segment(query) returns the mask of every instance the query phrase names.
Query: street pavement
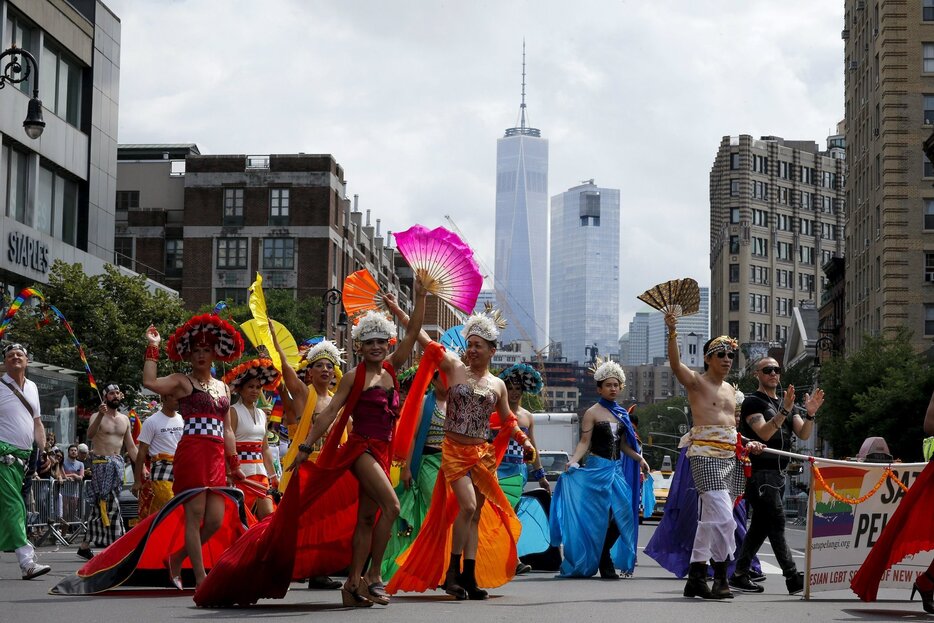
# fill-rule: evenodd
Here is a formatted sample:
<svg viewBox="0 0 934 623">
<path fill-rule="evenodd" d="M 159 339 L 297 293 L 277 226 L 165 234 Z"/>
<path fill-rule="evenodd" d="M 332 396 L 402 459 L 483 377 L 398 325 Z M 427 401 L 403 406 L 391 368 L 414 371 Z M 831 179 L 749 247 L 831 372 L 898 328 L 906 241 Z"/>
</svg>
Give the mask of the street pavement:
<svg viewBox="0 0 934 623">
<path fill-rule="evenodd" d="M 190 591 L 126 589 L 101 596 L 83 597 L 48 596 L 47 591 L 63 577 L 77 570 L 83 561 L 70 550 L 41 549 L 41 562 L 53 565 L 53 572 L 36 580 L 22 582 L 14 554 L 0 554 L 0 623 L 147 623 L 170 620 L 205 621 L 268 621 L 277 623 L 295 621 L 364 621 L 426 623 L 469 621 L 549 622 L 578 623 L 585 621 L 630 621 L 696 623 L 735 621 L 749 623 L 816 621 L 910 621 L 926 618 L 918 601 L 909 604 L 907 591 L 881 590 L 879 603 L 863 604 L 848 591 L 821 593 L 809 601 L 786 594 L 784 581 L 767 544 L 760 556 L 768 576 L 762 595 L 737 594 L 735 599 L 721 603 L 682 598 L 683 581 L 672 577 L 641 552 L 634 578 L 615 581 L 591 580 L 557 580 L 552 573 L 531 573 L 491 592 L 493 598 L 486 602 L 456 602 L 439 592 L 395 597 L 391 606 L 354 610 L 341 608 L 339 591 L 310 591 L 296 583 L 284 600 L 263 600 L 256 607 L 221 610 L 195 608 Z M 789 528 L 789 541 L 801 571 L 804 567 L 803 551 L 804 531 Z M 644 547 L 657 525 L 652 523 L 641 526 L 640 545 Z"/>
</svg>

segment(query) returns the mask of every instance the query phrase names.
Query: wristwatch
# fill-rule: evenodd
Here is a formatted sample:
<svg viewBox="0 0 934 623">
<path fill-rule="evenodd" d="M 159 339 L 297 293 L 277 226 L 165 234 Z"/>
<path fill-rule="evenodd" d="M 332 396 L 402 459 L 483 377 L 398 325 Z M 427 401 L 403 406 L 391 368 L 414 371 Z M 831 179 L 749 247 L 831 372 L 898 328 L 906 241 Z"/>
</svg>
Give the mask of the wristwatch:
<svg viewBox="0 0 934 623">
<path fill-rule="evenodd" d="M 804 417 L 805 420 L 810 421 L 814 421 L 815 419 L 815 415 L 805 414 Z"/>
</svg>

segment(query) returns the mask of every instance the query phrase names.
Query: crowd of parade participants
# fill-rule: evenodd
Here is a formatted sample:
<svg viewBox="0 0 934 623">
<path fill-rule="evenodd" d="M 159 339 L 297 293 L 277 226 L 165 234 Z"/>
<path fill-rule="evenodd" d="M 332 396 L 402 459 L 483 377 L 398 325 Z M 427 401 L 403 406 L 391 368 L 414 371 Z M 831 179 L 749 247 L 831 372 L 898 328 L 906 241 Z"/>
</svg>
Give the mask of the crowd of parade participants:
<svg viewBox="0 0 934 623">
<path fill-rule="evenodd" d="M 295 581 L 314 589 L 339 589 L 344 607 L 389 606 L 396 594 L 439 590 L 456 600 L 479 600 L 546 558 L 558 577 L 617 579 L 635 574 L 643 481 L 649 469 L 633 417 L 616 401 L 627 380 L 618 363 L 597 361 L 591 372 L 600 398 L 580 420 L 580 440 L 552 493 L 536 449 L 533 417 L 521 404 L 523 396 L 542 391 L 542 378 L 532 366 L 519 363 L 494 374 L 489 367 L 505 322 L 494 310 L 472 314 L 463 325 L 464 351 L 442 347 L 421 330 L 428 293 L 417 279 L 411 318 L 391 295 L 383 298 L 389 314 L 370 310 L 352 328 L 356 366 L 342 369 L 350 356 L 326 339 L 309 346 L 293 368 L 277 340 L 278 367 L 268 352 L 243 362 L 244 340 L 233 325 L 214 314 L 195 315 L 164 340 L 153 326 L 143 336 L 142 385 L 161 397 L 161 409 L 146 419 L 135 444 L 118 385 L 108 385 L 88 428 L 90 447 L 81 449 L 92 476 L 84 490 L 87 501 L 86 533 L 76 553 L 88 561 L 50 591 L 62 595 L 98 594 L 124 585 L 192 589 L 198 606 L 225 607 L 283 597 Z M 687 391 L 694 423 L 683 439 L 663 517 L 644 553 L 684 582 L 683 596 L 717 600 L 764 590 L 757 551 L 768 537 L 791 595 L 802 592 L 804 581 L 785 541 L 783 497 L 787 459 L 768 450 L 789 450 L 792 436 L 808 439 L 825 395 L 819 388 L 798 402 L 792 385 L 780 392 L 781 365 L 769 357 L 752 363 L 759 389 L 745 397 L 726 381 L 738 350 L 737 340 L 724 335 L 705 343 L 703 373 L 681 364 L 675 315 L 667 314 L 668 357 L 674 374 Z M 35 383 L 25 378 L 29 353 L 17 343 L 6 346 L 0 397 L 0 549 L 15 552 L 25 580 L 49 573 L 27 538 L 21 489 L 30 447 L 46 445 Z M 863 599 L 874 599 L 881 574 L 905 555 L 926 549 L 930 536 L 904 544 L 904 533 L 931 530 L 911 520 L 924 514 L 929 469 L 909 491 L 853 585 Z M 139 523 L 125 533 L 119 505 L 125 453 L 133 463 L 133 493 L 139 497 Z M 914 584 L 926 612 L 934 612 L 934 567 Z M 285 414 L 280 422 L 259 405 L 273 390 L 281 395 Z M 164 354 L 189 370 L 157 377 L 157 363 Z M 69 449 L 68 478 L 83 478 L 77 448 Z M 521 495 L 529 480 L 540 483 L 545 497 Z M 925 432 L 934 433 L 934 399 L 925 419 Z M 417 344 L 421 359 L 405 370 Z M 236 361 L 224 375 L 211 371 Z"/>
</svg>

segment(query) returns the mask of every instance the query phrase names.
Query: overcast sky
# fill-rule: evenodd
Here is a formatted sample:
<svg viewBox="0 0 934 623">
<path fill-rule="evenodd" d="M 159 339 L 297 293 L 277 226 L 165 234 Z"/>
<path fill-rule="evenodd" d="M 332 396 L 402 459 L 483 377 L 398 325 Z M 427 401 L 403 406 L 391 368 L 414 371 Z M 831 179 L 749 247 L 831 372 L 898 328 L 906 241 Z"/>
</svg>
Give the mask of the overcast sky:
<svg viewBox="0 0 934 623">
<path fill-rule="evenodd" d="M 120 143 L 195 142 L 204 154 L 331 153 L 344 168 L 349 195 L 360 194 L 360 205 L 382 220 L 383 230 L 402 230 L 417 222 L 430 227 L 446 224 L 442 216 L 450 213 L 487 271 L 492 271 L 496 139 L 517 122 L 523 37 L 527 45 L 527 99 L 530 121 L 550 143 L 549 194 L 553 196 L 591 177 L 600 186 L 621 188 L 621 334 L 635 311 L 649 309 L 634 297 L 654 283 L 688 275 L 709 286 L 708 174 L 722 135 L 746 134 L 817 140 L 821 145 L 843 115 L 843 0 L 612 0 L 575 3 L 564 0 L 339 1 L 271 0 L 104 0 L 122 21 Z"/>
</svg>

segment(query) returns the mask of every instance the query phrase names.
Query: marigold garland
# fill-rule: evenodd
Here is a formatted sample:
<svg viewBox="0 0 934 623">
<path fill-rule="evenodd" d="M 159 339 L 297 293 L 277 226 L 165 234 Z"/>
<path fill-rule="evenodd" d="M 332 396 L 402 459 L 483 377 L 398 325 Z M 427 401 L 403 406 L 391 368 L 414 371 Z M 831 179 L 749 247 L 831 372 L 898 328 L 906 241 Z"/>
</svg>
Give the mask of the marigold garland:
<svg viewBox="0 0 934 623">
<path fill-rule="evenodd" d="M 849 498 L 838 493 L 829 486 L 824 479 L 816 463 L 812 462 L 812 472 L 822 489 L 828 493 L 832 498 L 840 502 L 852 505 L 856 505 L 866 501 L 873 496 L 884 483 L 887 478 L 891 478 L 903 491 L 907 492 L 908 488 L 897 476 L 891 468 L 886 467 L 881 477 L 871 490 L 864 495 L 858 498 Z"/>
</svg>

